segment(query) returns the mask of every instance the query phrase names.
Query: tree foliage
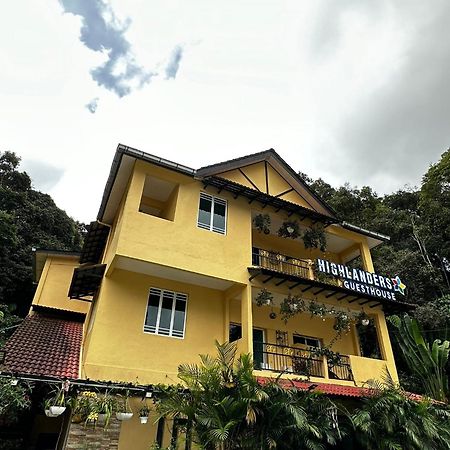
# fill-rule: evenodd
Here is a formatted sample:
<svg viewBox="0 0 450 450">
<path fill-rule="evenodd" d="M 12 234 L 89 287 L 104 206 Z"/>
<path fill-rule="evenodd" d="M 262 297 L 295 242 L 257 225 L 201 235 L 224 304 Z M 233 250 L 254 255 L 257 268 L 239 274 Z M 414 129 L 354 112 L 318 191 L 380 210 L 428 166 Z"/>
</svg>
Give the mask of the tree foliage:
<svg viewBox="0 0 450 450">
<path fill-rule="evenodd" d="M 14 305 L 21 316 L 27 313 L 34 291 L 32 275 L 32 248 L 41 248 L 59 250 L 80 250 L 82 242 L 83 224 L 74 221 L 63 211 L 57 207 L 49 195 L 40 192 L 33 189 L 31 180 L 27 173 L 19 170 L 20 158 L 12 152 L 0 152 L 0 304 Z"/>
<path fill-rule="evenodd" d="M 372 253 L 374 264 L 379 273 L 390 274 L 398 274 L 408 287 L 406 301 L 416 304 L 425 304 L 450 293 L 450 289 L 443 268 L 442 260 L 446 258 L 450 262 L 450 148 L 441 157 L 440 161 L 430 167 L 424 176 L 419 189 L 405 188 L 391 194 L 380 196 L 369 187 L 356 188 L 346 184 L 338 188 L 333 187 L 321 179 L 313 180 L 304 174 L 300 174 L 310 186 L 314 190 L 326 201 L 341 219 L 364 228 L 382 233 L 391 237 L 390 241 L 374 249 Z"/>
<path fill-rule="evenodd" d="M 157 406 L 160 415 L 186 419 L 191 424 L 192 438 L 201 448 L 214 450 L 249 449 L 289 449 L 298 448 L 323 449 L 325 444 L 333 445 L 340 439 L 341 431 L 338 426 L 336 405 L 326 396 L 315 393 L 299 391 L 292 386 L 282 387 L 275 381 L 262 385 L 253 377 L 253 363 L 249 354 L 244 354 L 236 359 L 236 347 L 234 343 L 217 344 L 217 357 L 201 355 L 201 365 L 189 364 L 180 365 L 178 375 L 187 389 L 176 387 L 168 388 L 158 401 Z"/>
<path fill-rule="evenodd" d="M 357 448 L 372 450 L 401 450 L 405 449 L 412 450 L 438 450 L 450 448 L 450 411 L 446 405 L 435 403 L 426 399 L 419 400 L 411 398 L 408 394 L 398 387 L 392 384 L 385 387 L 373 389 L 371 394 L 362 400 L 362 405 L 351 415 L 354 428 L 354 437 L 358 444 Z"/>
<path fill-rule="evenodd" d="M 424 339 L 416 320 L 406 315 L 405 317 L 391 316 L 389 321 L 397 328 L 398 332 L 396 338 L 400 347 L 402 356 L 405 360 L 411 373 L 412 373 L 422 380 L 426 394 L 432 398 L 441 401 L 446 401 L 449 387 L 446 366 L 448 361 L 450 349 L 450 342 L 446 340 L 435 339 L 431 345 Z"/>
</svg>

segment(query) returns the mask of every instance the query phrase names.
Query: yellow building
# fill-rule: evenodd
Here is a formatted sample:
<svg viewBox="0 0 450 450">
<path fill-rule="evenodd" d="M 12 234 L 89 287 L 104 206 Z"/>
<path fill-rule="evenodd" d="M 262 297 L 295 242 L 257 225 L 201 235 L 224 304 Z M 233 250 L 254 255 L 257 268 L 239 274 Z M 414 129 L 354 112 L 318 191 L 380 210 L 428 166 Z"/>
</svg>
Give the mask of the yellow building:
<svg viewBox="0 0 450 450">
<path fill-rule="evenodd" d="M 38 284 L 30 316 L 72 312 L 82 324 L 78 374 L 71 379 L 138 383 L 142 385 L 177 383 L 178 364 L 198 362 L 198 354 L 215 354 L 215 341 L 236 340 L 239 351 L 253 354 L 256 377 L 274 377 L 280 373 L 331 394 L 352 395 L 370 379 L 381 379 L 387 370 L 394 380 L 398 379 L 385 319 L 385 311 L 402 309 L 401 292 L 391 278 L 374 273 L 370 250 L 390 238 L 340 221 L 333 210 L 313 192 L 290 166 L 273 149 L 196 170 L 119 144 L 115 155 L 97 218 L 91 225 L 81 254 L 37 251 L 35 257 Z M 141 426 L 136 416 L 122 423 L 118 449 L 148 449 L 158 434 L 155 425 Z M 338 363 L 319 350 L 330 347 L 340 355 Z M 15 362 L 10 358 L 9 367 L 14 369 Z"/>
</svg>

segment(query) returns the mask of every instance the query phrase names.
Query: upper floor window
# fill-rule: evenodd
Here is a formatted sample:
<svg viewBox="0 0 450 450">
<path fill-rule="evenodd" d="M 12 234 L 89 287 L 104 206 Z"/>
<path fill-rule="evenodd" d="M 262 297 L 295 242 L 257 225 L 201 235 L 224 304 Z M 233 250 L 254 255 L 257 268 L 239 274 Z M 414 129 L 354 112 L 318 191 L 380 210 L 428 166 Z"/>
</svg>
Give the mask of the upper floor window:
<svg viewBox="0 0 450 450">
<path fill-rule="evenodd" d="M 144 331 L 160 335 L 184 338 L 186 315 L 187 295 L 183 293 L 179 293 L 151 287 L 150 291 L 144 327 Z"/>
<path fill-rule="evenodd" d="M 299 344 L 308 347 L 313 347 L 320 348 L 321 346 L 320 340 L 316 338 L 294 334 L 293 337 L 293 341 L 294 345 Z"/>
<path fill-rule="evenodd" d="M 223 234 L 226 234 L 226 216 L 227 204 L 226 200 L 203 193 L 200 193 L 199 211 L 198 218 L 198 227 Z"/>
</svg>

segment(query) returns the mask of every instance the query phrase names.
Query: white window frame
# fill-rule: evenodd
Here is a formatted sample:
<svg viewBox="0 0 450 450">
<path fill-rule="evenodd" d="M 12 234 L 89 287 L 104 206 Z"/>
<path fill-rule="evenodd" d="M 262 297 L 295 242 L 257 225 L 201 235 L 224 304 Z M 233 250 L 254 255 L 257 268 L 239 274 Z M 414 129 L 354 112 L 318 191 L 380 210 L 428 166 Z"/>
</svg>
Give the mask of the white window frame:
<svg viewBox="0 0 450 450">
<path fill-rule="evenodd" d="M 204 229 L 215 232 L 221 234 L 226 235 L 227 231 L 227 219 L 228 207 L 227 200 L 202 192 L 200 192 L 199 204 L 198 209 L 197 226 L 202 229 Z M 211 220 L 209 226 L 204 225 L 199 223 L 200 213 L 200 200 L 203 198 L 211 201 Z M 224 230 L 218 229 L 213 226 L 214 220 L 214 209 L 216 203 L 221 203 L 219 204 L 225 205 L 225 221 Z"/>
<path fill-rule="evenodd" d="M 149 291 L 146 309 L 145 313 L 143 329 L 144 333 L 179 339 L 184 339 L 186 331 L 187 308 L 188 304 L 188 294 L 152 287 L 151 287 Z M 169 334 L 164 334 L 159 332 L 163 298 L 165 294 L 173 297 L 169 331 Z M 185 310 L 182 335 L 173 335 L 173 326 L 175 314 L 176 300 L 181 300 L 185 301 Z M 146 321 L 148 312 L 150 296 L 151 294 L 155 295 L 159 295 L 159 300 L 156 323 L 152 331 L 153 326 L 146 325 Z"/>
<path fill-rule="evenodd" d="M 314 348 L 322 348 L 321 340 L 319 338 L 315 337 L 302 335 L 297 333 L 293 333 L 293 335 L 292 339 L 293 345 L 304 345 L 308 347 L 314 347 L 307 344 L 306 341 L 308 339 L 317 341 L 319 345 L 316 347 Z M 305 339 L 305 343 L 294 343 L 294 337 L 301 338 Z"/>
</svg>

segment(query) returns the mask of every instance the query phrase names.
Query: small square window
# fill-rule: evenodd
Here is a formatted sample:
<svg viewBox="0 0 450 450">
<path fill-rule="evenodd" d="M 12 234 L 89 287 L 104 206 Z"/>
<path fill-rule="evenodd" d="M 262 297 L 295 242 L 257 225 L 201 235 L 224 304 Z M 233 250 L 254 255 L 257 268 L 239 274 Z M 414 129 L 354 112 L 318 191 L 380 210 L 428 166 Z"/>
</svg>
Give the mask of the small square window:
<svg viewBox="0 0 450 450">
<path fill-rule="evenodd" d="M 200 193 L 198 220 L 198 227 L 219 233 L 224 234 L 226 233 L 226 220 L 227 204 L 226 200 L 203 193 Z"/>
<path fill-rule="evenodd" d="M 144 327 L 144 332 L 167 336 L 182 338 L 184 337 L 186 316 L 187 296 L 186 294 L 163 290 L 156 288 L 151 288 L 150 290 Z"/>
<path fill-rule="evenodd" d="M 307 347 L 312 347 L 319 348 L 321 347 L 320 340 L 316 338 L 305 336 L 294 334 L 293 337 L 293 341 L 294 345 L 303 345 Z"/>
</svg>

